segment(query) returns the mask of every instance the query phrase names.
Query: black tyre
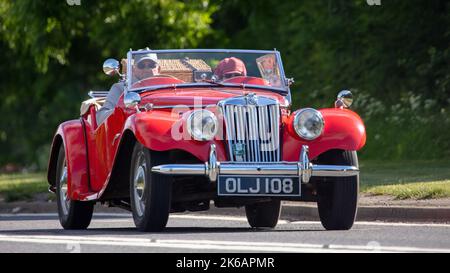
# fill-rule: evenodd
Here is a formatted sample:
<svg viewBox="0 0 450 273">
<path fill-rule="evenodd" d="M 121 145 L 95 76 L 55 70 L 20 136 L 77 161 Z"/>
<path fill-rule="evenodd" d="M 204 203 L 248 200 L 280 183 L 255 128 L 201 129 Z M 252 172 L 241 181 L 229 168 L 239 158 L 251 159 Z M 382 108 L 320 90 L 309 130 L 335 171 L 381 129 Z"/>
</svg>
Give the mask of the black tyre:
<svg viewBox="0 0 450 273">
<path fill-rule="evenodd" d="M 91 221 L 93 212 L 94 203 L 90 201 L 78 201 L 69 199 L 67 190 L 68 188 L 67 164 L 64 146 L 61 145 L 58 156 L 56 176 L 56 189 L 58 213 L 60 222 L 64 229 L 86 229 L 89 225 Z"/>
<path fill-rule="evenodd" d="M 133 217 L 136 227 L 141 231 L 162 231 L 167 224 L 170 210 L 172 181 L 170 177 L 151 172 L 151 168 L 154 166 L 167 163 L 167 154 L 162 152 L 151 151 L 138 142 L 136 142 L 131 159 L 130 182 L 130 198 Z"/>
<path fill-rule="evenodd" d="M 321 222 L 324 228 L 328 230 L 347 230 L 352 227 L 356 217 L 358 200 L 359 184 L 359 175 L 348 177 L 325 177 L 315 180 L 317 181 L 318 209 Z M 355 151 L 331 150 L 320 156 L 319 155 L 318 164 L 339 165 L 350 165 L 358 167 L 358 159 Z"/>
<path fill-rule="evenodd" d="M 271 201 L 252 204 L 250 205 L 246 205 L 245 208 L 247 219 L 251 227 L 258 228 L 260 227 L 273 228 L 277 225 L 279 218 L 281 210 L 281 204 L 280 200 L 271 200 Z"/>
</svg>

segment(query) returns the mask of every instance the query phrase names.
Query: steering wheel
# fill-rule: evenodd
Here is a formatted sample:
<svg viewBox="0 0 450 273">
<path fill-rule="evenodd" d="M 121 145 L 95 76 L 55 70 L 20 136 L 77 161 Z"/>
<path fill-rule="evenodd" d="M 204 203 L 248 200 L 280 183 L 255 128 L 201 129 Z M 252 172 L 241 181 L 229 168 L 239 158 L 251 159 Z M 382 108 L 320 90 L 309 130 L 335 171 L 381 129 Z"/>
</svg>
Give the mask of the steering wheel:
<svg viewBox="0 0 450 273">
<path fill-rule="evenodd" d="M 147 87 L 147 86 L 156 85 L 163 85 L 174 84 L 185 83 L 185 82 L 173 76 L 169 75 L 164 75 L 163 74 L 154 76 L 135 82 L 132 86 L 132 88 Z"/>
</svg>

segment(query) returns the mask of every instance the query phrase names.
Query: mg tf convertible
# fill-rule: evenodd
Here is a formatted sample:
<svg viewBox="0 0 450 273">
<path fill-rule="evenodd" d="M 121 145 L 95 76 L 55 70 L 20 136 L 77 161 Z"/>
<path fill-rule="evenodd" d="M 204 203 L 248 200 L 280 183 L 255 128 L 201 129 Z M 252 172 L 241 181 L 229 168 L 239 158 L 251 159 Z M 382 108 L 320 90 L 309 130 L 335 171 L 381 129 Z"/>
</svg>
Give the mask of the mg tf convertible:
<svg viewBox="0 0 450 273">
<path fill-rule="evenodd" d="M 130 50 L 121 62 L 110 58 L 104 62 L 103 70 L 108 75 L 118 77 L 118 82 L 108 91 L 89 91 L 90 98 L 81 104 L 80 117 L 59 124 L 53 139 L 48 168 L 49 189 L 56 194 L 60 223 L 66 229 L 86 229 L 90 223 L 95 202 L 131 210 L 136 227 L 143 231 L 161 231 L 166 226 L 170 213 L 207 210 L 212 206 L 221 207 L 244 207 L 250 227 L 274 228 L 278 221 L 283 201 L 317 202 L 321 223 L 326 230 L 343 230 L 352 228 L 357 210 L 359 181 L 357 151 L 365 145 L 366 137 L 364 124 L 356 113 L 348 109 L 352 102 L 352 92 L 345 90 L 340 92 L 330 108 L 316 109 L 311 108 L 291 109 L 291 95 L 292 79 L 286 77 L 279 52 L 256 50 Z"/>
</svg>

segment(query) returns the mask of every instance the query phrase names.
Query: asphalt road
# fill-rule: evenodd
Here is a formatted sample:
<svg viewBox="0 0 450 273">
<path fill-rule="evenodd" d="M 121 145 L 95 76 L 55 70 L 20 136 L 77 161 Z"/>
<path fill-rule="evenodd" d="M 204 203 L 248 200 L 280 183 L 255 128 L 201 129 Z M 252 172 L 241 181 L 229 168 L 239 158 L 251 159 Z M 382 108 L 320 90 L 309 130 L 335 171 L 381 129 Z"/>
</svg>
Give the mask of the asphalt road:
<svg viewBox="0 0 450 273">
<path fill-rule="evenodd" d="M 241 216 L 217 216 L 205 214 L 172 214 L 166 230 L 161 233 L 143 233 L 136 231 L 130 214 L 102 214 L 96 213 L 88 231 L 66 231 L 61 228 L 56 214 L 0 214 L 0 252 L 167 252 L 450 252 L 450 224 L 424 224 L 369 222 L 356 222 L 351 231 L 325 231 L 319 222 L 291 222 L 281 219 L 276 229 L 250 229 L 245 218 Z"/>
</svg>

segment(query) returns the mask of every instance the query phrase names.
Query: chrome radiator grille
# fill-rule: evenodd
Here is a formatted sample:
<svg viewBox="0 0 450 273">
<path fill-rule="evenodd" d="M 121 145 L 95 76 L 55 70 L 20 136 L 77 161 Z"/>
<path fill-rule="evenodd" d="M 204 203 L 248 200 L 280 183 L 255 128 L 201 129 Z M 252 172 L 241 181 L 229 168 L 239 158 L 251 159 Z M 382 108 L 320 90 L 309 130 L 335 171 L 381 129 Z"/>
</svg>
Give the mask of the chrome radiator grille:
<svg viewBox="0 0 450 273">
<path fill-rule="evenodd" d="M 271 162 L 280 161 L 280 147 L 279 143 L 280 121 L 280 110 L 277 101 L 268 98 L 252 96 L 248 96 L 230 99 L 222 104 L 222 112 L 224 116 L 226 131 L 226 137 L 230 161 L 257 162 Z"/>
</svg>

